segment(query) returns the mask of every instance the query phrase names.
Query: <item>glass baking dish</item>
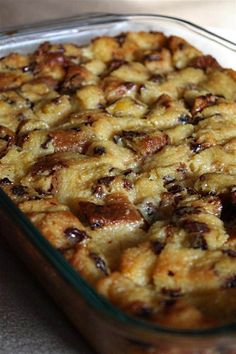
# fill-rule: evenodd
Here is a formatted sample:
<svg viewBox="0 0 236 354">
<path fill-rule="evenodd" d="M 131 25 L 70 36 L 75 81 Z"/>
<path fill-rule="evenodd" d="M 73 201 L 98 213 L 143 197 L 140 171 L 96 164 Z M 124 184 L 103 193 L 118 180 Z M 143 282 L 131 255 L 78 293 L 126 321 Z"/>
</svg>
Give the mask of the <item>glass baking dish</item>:
<svg viewBox="0 0 236 354">
<path fill-rule="evenodd" d="M 48 242 L 0 188 L 0 233 L 23 259 L 32 271 L 79 330 L 93 346 L 98 353 L 107 354 L 236 354 L 236 323 L 220 327 L 201 330 L 178 330 L 152 324 L 127 315 L 96 293 L 52 246 Z M 8 29 L 0 31 L 0 57 L 14 51 L 25 53 L 34 50 L 41 42 L 50 41 L 55 43 L 62 42 L 87 43 L 92 37 L 106 35 L 115 35 L 121 32 L 133 30 L 151 30 L 162 31 L 168 35 L 173 34 L 181 36 L 207 54 L 211 54 L 225 67 L 236 68 L 235 60 L 236 44 L 186 21 L 166 16 L 154 15 L 138 15 L 88 14 L 83 16 L 25 27 Z"/>
</svg>

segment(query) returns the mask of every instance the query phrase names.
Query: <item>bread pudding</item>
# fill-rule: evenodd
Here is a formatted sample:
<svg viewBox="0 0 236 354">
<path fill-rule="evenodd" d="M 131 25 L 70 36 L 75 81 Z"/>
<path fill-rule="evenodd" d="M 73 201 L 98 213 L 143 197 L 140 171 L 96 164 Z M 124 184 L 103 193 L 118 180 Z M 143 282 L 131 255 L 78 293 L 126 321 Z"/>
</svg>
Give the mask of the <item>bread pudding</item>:
<svg viewBox="0 0 236 354">
<path fill-rule="evenodd" d="M 236 72 L 222 67 L 212 55 L 206 55 L 181 38 L 174 36 L 168 37 L 159 32 L 127 32 L 114 37 L 105 36 L 93 39 L 88 45 L 42 43 L 33 54 L 12 53 L 0 59 L 0 186 L 37 227 L 45 238 L 63 255 L 75 270 L 103 296 L 127 313 L 148 321 L 175 328 L 205 328 L 232 322 L 236 319 Z"/>
</svg>

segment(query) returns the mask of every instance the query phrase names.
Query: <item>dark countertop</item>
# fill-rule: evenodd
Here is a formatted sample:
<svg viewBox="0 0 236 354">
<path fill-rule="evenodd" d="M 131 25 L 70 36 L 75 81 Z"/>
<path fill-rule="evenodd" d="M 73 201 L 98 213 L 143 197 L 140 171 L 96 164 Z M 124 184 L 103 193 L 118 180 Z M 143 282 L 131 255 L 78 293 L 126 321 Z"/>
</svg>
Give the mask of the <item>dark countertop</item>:
<svg viewBox="0 0 236 354">
<path fill-rule="evenodd" d="M 0 236 L 0 354 L 15 354 L 42 353 L 47 354 L 51 353 L 64 354 L 73 354 L 77 353 L 84 354 L 93 354 L 93 352 L 81 337 L 76 329 L 71 324 L 46 292 L 33 277 L 23 263 L 11 250 L 5 242 Z"/>
</svg>

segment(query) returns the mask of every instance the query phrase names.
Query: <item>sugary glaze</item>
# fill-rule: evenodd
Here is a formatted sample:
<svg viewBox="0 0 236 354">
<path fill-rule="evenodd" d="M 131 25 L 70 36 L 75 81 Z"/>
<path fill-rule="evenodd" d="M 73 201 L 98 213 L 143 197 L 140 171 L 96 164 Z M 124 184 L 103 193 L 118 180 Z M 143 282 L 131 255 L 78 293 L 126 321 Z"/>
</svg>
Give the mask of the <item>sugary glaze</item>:
<svg viewBox="0 0 236 354">
<path fill-rule="evenodd" d="M 0 61 L 0 185 L 39 229 L 47 240 L 63 254 L 74 268 L 91 284 L 114 304 L 133 315 L 162 325 L 180 328 L 202 328 L 226 323 L 236 319 L 236 89 L 236 72 L 222 68 L 212 56 L 205 55 L 181 38 L 156 32 L 128 32 L 115 37 L 94 38 L 89 45 L 79 47 L 73 44 L 42 44 L 34 53 L 27 55 L 12 53 Z"/>
</svg>

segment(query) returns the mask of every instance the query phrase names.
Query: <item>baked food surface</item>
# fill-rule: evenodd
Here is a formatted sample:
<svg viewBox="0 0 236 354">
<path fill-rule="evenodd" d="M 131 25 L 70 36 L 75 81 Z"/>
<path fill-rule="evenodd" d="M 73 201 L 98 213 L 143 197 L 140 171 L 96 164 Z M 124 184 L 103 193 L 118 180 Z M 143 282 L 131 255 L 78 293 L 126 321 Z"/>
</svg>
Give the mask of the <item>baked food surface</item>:
<svg viewBox="0 0 236 354">
<path fill-rule="evenodd" d="M 63 254 L 74 268 L 103 295 L 116 305 L 132 315 L 166 326 L 180 328 L 201 328 L 221 325 L 236 319 L 236 74 L 233 70 L 225 69 L 210 55 L 205 55 L 181 38 L 174 36 L 168 37 L 158 32 L 129 32 L 113 37 L 94 38 L 89 45 L 43 43 L 34 53 L 27 55 L 12 53 L 0 60 L 0 185 L 37 227 L 48 241 Z"/>
</svg>

